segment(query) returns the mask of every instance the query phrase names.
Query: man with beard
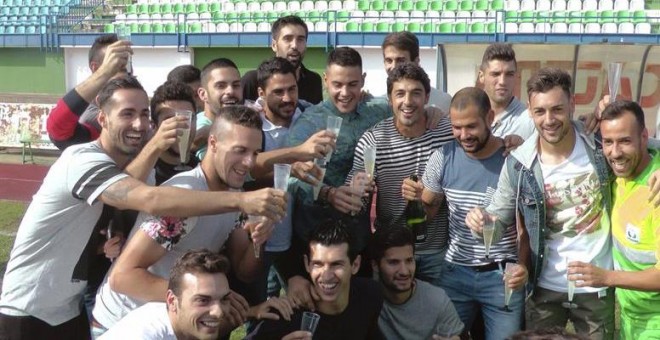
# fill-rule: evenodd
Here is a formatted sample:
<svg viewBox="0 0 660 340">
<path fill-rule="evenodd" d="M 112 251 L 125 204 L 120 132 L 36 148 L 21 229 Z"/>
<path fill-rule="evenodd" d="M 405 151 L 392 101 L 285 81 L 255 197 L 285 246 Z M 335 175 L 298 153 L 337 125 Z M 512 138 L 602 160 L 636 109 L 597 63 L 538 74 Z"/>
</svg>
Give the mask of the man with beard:
<svg viewBox="0 0 660 340">
<path fill-rule="evenodd" d="M 228 106 L 241 104 L 243 102 L 239 70 L 233 61 L 225 58 L 220 58 L 213 60 L 203 67 L 201 74 L 201 86 L 198 91 L 199 96 L 204 103 L 204 111 L 197 113 L 196 133 L 192 148 L 196 153 L 197 158 L 201 161 L 203 159 L 207 149 L 207 140 L 209 136 L 210 127 L 221 108 Z"/>
<path fill-rule="evenodd" d="M 660 208 L 654 207 L 648 199 L 651 188 L 648 182 L 653 172 L 660 170 L 660 155 L 657 150 L 648 150 L 648 131 L 645 126 L 644 113 L 638 103 L 627 101 L 616 101 L 605 108 L 601 115 L 600 130 L 603 141 L 603 151 L 617 179 L 613 185 L 612 231 L 614 245 L 613 250 L 615 270 L 607 270 L 585 262 L 577 261 L 568 264 L 569 280 L 576 280 L 576 287 L 616 287 L 616 295 L 621 311 L 620 339 L 651 339 L 660 338 L 660 314 L 657 308 L 660 304 Z"/>
<path fill-rule="evenodd" d="M 304 55 L 307 47 L 308 27 L 300 17 L 293 15 L 278 18 L 272 25 L 271 33 L 272 37 L 271 47 L 276 57 L 287 59 L 295 67 L 297 84 L 299 91 L 299 98 L 312 104 L 317 104 L 323 100 L 321 77 L 316 73 L 306 68 L 303 64 Z M 246 73 L 241 80 L 243 88 L 243 99 L 256 100 L 260 96 L 258 90 L 258 80 L 257 71 L 253 70 Z"/>
<path fill-rule="evenodd" d="M 448 119 L 442 119 L 434 129 L 427 129 L 428 120 L 424 109 L 429 99 L 430 83 L 428 76 L 420 66 L 412 63 L 401 63 L 390 71 L 387 81 L 388 97 L 394 116 L 387 118 L 366 131 L 359 140 L 355 149 L 352 168 L 346 179 L 346 183 L 349 187 L 356 172 L 365 172 L 364 155 L 366 147 L 376 148 L 376 157 L 373 180 L 377 188 L 375 229 L 406 225 L 404 211 L 409 200 L 419 200 L 423 187 L 409 178 L 413 173 L 421 176 L 424 172 L 427 161 L 432 153 L 443 145 L 452 140 L 451 125 Z M 447 212 L 446 208 L 432 219 L 428 220 L 426 241 L 415 244 L 415 259 L 417 266 L 416 276 L 439 287 L 442 277 L 441 273 L 442 261 L 447 244 Z M 370 198 L 363 206 L 367 208 L 372 207 Z"/>
<path fill-rule="evenodd" d="M 195 104 L 195 109 L 194 113 L 204 109 L 204 103 L 199 96 L 199 89 L 201 86 L 201 71 L 196 67 L 192 65 L 181 65 L 174 68 L 169 72 L 167 77 L 167 81 L 184 83 L 186 85 L 191 89 L 193 93 L 193 97 Z"/>
<path fill-rule="evenodd" d="M 420 51 L 418 38 L 413 33 L 406 31 L 394 32 L 387 35 L 383 41 L 381 46 L 383 53 L 383 60 L 386 72 L 389 74 L 396 66 L 403 63 L 410 62 L 420 66 L 419 50 Z M 429 99 L 428 104 L 437 107 L 446 114 L 448 114 L 452 96 L 433 87 L 431 87 L 429 94 Z"/>
<path fill-rule="evenodd" d="M 97 141 L 67 148 L 50 169 L 21 222 L 4 278 L 0 303 L 0 339 L 88 339 L 89 325 L 80 305 L 87 278 L 80 275 L 78 268 L 85 265 L 84 250 L 103 209 L 103 203 L 121 209 L 141 210 L 156 215 L 166 214 L 181 217 L 223 213 L 240 210 L 246 213 L 267 216 L 277 222 L 285 213 L 286 201 L 283 192 L 267 188 L 256 192 L 209 192 L 147 186 L 142 181 L 154 166 L 129 161 L 143 149 L 150 124 L 147 94 L 135 78 L 125 77 L 109 81 L 99 94 L 101 134 Z M 165 136 L 159 136 L 160 131 L 145 147 L 160 150 L 170 147 L 176 139 L 176 130 L 169 131 Z M 185 123 L 175 119 L 175 127 L 185 127 Z"/>
<path fill-rule="evenodd" d="M 441 336 L 447 340 L 458 340 L 463 327 L 462 323 L 452 303 L 443 290 L 424 281 L 414 278 L 416 266 L 414 255 L 414 237 L 409 228 L 395 226 L 390 228 L 380 229 L 375 232 L 372 244 L 372 262 L 373 270 L 377 274 L 385 299 L 379 318 L 379 327 L 386 339 L 433 339 L 432 335 Z"/>
<path fill-rule="evenodd" d="M 503 270 L 506 263 L 517 262 L 516 228 L 512 223 L 502 226 L 501 237 L 494 237 L 489 256 L 485 254 L 484 240 L 471 234 L 464 221 L 466 213 L 473 207 L 487 205 L 497 185 L 500 171 L 504 163 L 504 141 L 490 133 L 489 127 L 494 117 L 487 94 L 478 88 L 467 87 L 457 92 L 452 99 L 450 110 L 450 118 L 455 140 L 443 146 L 430 157 L 423 178 L 424 190 L 420 197 L 431 217 L 445 198 L 449 206 L 449 243 L 442 270 L 443 278 L 440 284 L 450 298 L 467 330 L 472 326 L 477 310 L 475 306 L 480 306 L 484 318 L 486 339 L 505 339 L 520 330 L 524 304 L 524 291 L 518 289 L 524 286 L 527 274 L 524 266 L 517 266 L 506 284 L 514 290 L 507 310 L 503 310 L 504 304 L 504 291 Z"/>
<path fill-rule="evenodd" d="M 567 265 L 570 259 L 575 259 L 607 269 L 613 269 L 610 234 L 611 184 L 612 177 L 605 158 L 592 135 L 585 135 L 582 122 L 573 121 L 574 99 L 571 93 L 572 83 L 569 73 L 556 68 L 542 68 L 527 81 L 529 111 L 537 131 L 509 156 L 502 170 L 498 184 L 486 211 L 497 219 L 496 230 L 517 223 L 521 241 L 530 243 L 521 249 L 520 261 L 528 261 L 530 297 L 526 307 L 526 328 L 541 329 L 555 326 L 564 327 L 569 319 L 577 333 L 587 335 L 594 339 L 612 339 L 614 329 L 614 302 L 613 289 L 577 286 L 572 303 L 568 303 Z M 465 222 L 474 233 L 481 234 L 484 219 L 483 208 L 474 208 L 466 215 Z M 531 252 L 528 259 L 524 252 Z"/>
</svg>

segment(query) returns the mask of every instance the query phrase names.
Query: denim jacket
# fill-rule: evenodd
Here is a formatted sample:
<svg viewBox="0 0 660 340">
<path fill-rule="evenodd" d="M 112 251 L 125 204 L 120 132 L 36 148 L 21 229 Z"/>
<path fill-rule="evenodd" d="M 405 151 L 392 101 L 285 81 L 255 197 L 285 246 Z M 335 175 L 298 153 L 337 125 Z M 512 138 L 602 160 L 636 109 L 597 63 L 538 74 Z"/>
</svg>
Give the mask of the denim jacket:
<svg viewBox="0 0 660 340">
<path fill-rule="evenodd" d="M 544 182 L 538 157 L 537 149 L 539 136 L 537 131 L 534 134 L 509 155 L 500 176 L 497 189 L 487 211 L 497 216 L 502 223 L 498 225 L 510 225 L 515 223 L 516 210 L 522 215 L 522 223 L 529 236 L 529 242 L 531 253 L 528 288 L 529 292 L 533 291 L 542 270 L 545 254 L 546 214 L 544 195 Z M 613 175 L 603 154 L 601 147 L 597 145 L 593 135 L 585 135 L 583 131 L 583 123 L 574 120 L 573 125 L 577 128 L 577 138 L 582 138 L 586 148 L 588 156 L 597 173 L 603 199 L 603 210 L 609 213 L 611 205 L 611 186 Z"/>
</svg>

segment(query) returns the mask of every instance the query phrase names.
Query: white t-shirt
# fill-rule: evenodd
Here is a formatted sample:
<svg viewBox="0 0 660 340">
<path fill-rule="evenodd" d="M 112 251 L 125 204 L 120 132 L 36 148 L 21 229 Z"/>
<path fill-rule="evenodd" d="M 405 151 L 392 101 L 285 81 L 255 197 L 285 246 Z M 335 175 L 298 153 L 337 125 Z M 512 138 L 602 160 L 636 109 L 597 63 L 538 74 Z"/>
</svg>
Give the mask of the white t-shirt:
<svg viewBox="0 0 660 340">
<path fill-rule="evenodd" d="M 150 340 L 177 340 L 167 313 L 166 304 L 161 302 L 150 302 L 134 310 L 129 313 L 97 340 L 127 340 L 131 339 Z"/>
<path fill-rule="evenodd" d="M 179 218 L 159 216 L 153 216 L 143 213 L 138 216 L 135 226 L 131 232 L 131 236 L 137 232 L 144 232 L 156 242 L 166 249 L 167 253 L 147 270 L 153 274 L 163 278 L 169 278 L 169 272 L 178 258 L 191 249 L 205 248 L 217 253 L 222 249 L 230 234 L 238 223 L 239 212 L 186 218 Z M 113 291 L 108 282 L 108 278 L 111 268 L 105 278 L 97 293 L 93 316 L 100 324 L 107 328 L 111 327 L 132 310 L 144 304 L 146 302 Z M 192 170 L 178 174 L 162 184 L 162 186 L 171 186 L 202 191 L 208 191 L 206 179 L 200 165 Z"/>
<path fill-rule="evenodd" d="M 587 154 L 586 147 L 579 135 L 572 153 L 567 160 L 557 165 L 541 165 L 544 180 L 546 207 L 546 262 L 541 273 L 538 285 L 543 288 L 559 292 L 567 292 L 568 281 L 566 276 L 567 260 L 587 262 L 606 269 L 612 269 L 613 265 L 611 251 L 609 215 L 602 208 L 603 199 L 600 189 L 601 184 Z M 594 231 L 589 233 L 581 232 L 589 223 L 595 219 L 599 220 L 598 225 Z M 575 289 L 575 293 L 594 292 L 604 290 L 605 288 L 584 287 Z"/>
<path fill-rule="evenodd" d="M 116 164 L 103 150 L 97 142 L 91 142 L 68 147 L 51 167 L 43 182 L 27 210 L 18 230 L 4 279 L 0 301 L 0 312 L 7 315 L 20 316 L 31 315 L 51 325 L 58 325 L 70 320 L 79 315 L 81 311 L 80 306 L 87 279 L 84 268 L 84 249 L 103 210 L 103 204 L 97 199 L 109 186 L 128 176 L 119 169 Z"/>
</svg>

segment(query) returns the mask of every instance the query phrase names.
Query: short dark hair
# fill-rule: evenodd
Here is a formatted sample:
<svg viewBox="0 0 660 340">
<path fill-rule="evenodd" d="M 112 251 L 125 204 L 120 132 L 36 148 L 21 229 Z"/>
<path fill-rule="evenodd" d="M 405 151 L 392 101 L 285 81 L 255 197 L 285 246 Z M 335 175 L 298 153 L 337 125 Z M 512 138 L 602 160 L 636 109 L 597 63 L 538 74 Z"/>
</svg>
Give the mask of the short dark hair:
<svg viewBox="0 0 660 340">
<path fill-rule="evenodd" d="M 383 257 L 386 251 L 390 248 L 408 246 L 409 245 L 413 247 L 413 253 L 414 251 L 415 239 L 412 231 L 408 228 L 400 226 L 394 226 L 390 227 L 386 227 L 378 228 L 373 235 L 371 243 L 371 253 L 372 259 L 378 263 Z"/>
<path fill-rule="evenodd" d="M 167 101 L 184 101 L 190 103 L 195 109 L 194 94 L 191 88 L 182 82 L 171 81 L 167 81 L 156 89 L 150 102 L 151 118 L 153 123 L 158 123 L 158 107 Z"/>
<path fill-rule="evenodd" d="M 563 328 L 555 326 L 550 328 L 534 330 L 521 331 L 507 338 L 509 340 L 585 340 L 590 339 L 583 335 L 570 333 Z"/>
<path fill-rule="evenodd" d="M 214 70 L 220 68 L 232 68 L 238 70 L 238 68 L 234 62 L 229 59 L 225 58 L 218 58 L 211 61 L 205 65 L 202 69 L 200 78 L 202 87 L 206 88 L 208 81 L 209 74 Z"/>
<path fill-rule="evenodd" d="M 227 274 L 230 266 L 229 261 L 224 256 L 206 249 L 190 250 L 177 260 L 170 272 L 168 285 L 168 289 L 172 291 L 176 297 L 180 297 L 182 290 L 182 283 L 184 274 Z"/>
<path fill-rule="evenodd" d="M 118 38 L 116 34 L 105 34 L 107 35 L 102 35 L 96 38 L 93 43 L 88 53 L 88 64 L 94 61 L 99 63 L 103 62 L 104 55 L 103 50 L 108 46 L 118 41 Z"/>
<path fill-rule="evenodd" d="M 571 96 L 571 91 L 572 83 L 571 76 L 565 71 L 561 69 L 553 67 L 545 67 L 538 70 L 527 82 L 527 90 L 528 98 L 531 98 L 531 93 L 545 93 L 558 86 L 562 89 L 569 99 Z"/>
<path fill-rule="evenodd" d="M 217 136 L 219 132 L 220 124 L 221 119 L 233 124 L 239 125 L 245 127 L 255 129 L 262 130 L 263 123 L 258 112 L 244 105 L 232 105 L 230 106 L 225 106 L 220 109 L 211 127 L 211 134 Z"/>
<path fill-rule="evenodd" d="M 356 66 L 362 68 L 362 59 L 359 53 L 355 49 L 348 47 L 340 47 L 330 51 L 327 61 L 327 66 L 336 65 L 344 67 L 354 67 Z"/>
<path fill-rule="evenodd" d="M 407 31 L 397 32 L 389 33 L 385 38 L 383 42 L 381 47 L 383 50 L 387 47 L 391 46 L 399 50 L 406 51 L 409 53 L 411 61 L 413 61 L 419 57 L 419 41 L 417 37 L 412 33 Z"/>
<path fill-rule="evenodd" d="M 319 224 L 312 233 L 309 241 L 309 245 L 316 243 L 325 246 L 337 246 L 346 243 L 348 246 L 348 256 L 351 262 L 352 262 L 356 259 L 358 254 L 354 244 L 354 237 L 349 228 L 354 227 L 346 225 L 347 222 L 343 220 L 326 219 Z M 307 250 L 307 255 L 310 256 L 310 248 L 308 245 Z"/>
<path fill-rule="evenodd" d="M 128 75 L 112 79 L 105 84 L 101 89 L 98 94 L 97 101 L 98 107 L 102 109 L 111 101 L 111 98 L 116 91 L 122 89 L 133 89 L 140 90 L 146 94 L 146 92 L 140 83 L 135 77 Z"/>
<path fill-rule="evenodd" d="M 275 74 L 292 74 L 295 79 L 296 72 L 296 68 L 287 59 L 279 57 L 274 57 L 265 61 L 260 64 L 257 70 L 257 84 L 259 88 L 265 90 L 266 84 L 269 79 Z"/>
<path fill-rule="evenodd" d="M 486 92 L 480 88 L 474 87 L 467 87 L 456 92 L 452 98 L 451 102 L 450 107 L 459 110 L 463 110 L 469 106 L 473 105 L 478 109 L 480 114 L 482 118 L 486 118 L 487 114 L 491 109 L 491 104 L 488 96 Z"/>
<path fill-rule="evenodd" d="M 495 43 L 488 46 L 485 51 L 482 58 L 481 70 L 483 70 L 487 67 L 489 62 L 495 60 L 504 61 L 506 62 L 513 61 L 515 66 L 517 67 L 516 55 L 511 44 L 505 43 Z"/>
<path fill-rule="evenodd" d="M 613 120 L 622 116 L 625 112 L 629 112 L 633 114 L 637 123 L 640 133 L 646 128 L 645 123 L 645 119 L 644 112 L 640 105 L 634 101 L 624 100 L 619 100 L 610 104 L 605 108 L 601 114 L 601 120 Z"/>
<path fill-rule="evenodd" d="M 386 82 L 387 86 L 387 90 L 388 98 L 391 94 L 392 89 L 394 83 L 399 81 L 403 79 L 407 79 L 421 82 L 427 96 L 430 92 L 430 80 L 426 72 L 419 66 L 411 62 L 407 62 L 398 65 L 393 69 L 389 72 L 388 77 Z"/>
<path fill-rule="evenodd" d="M 294 25 L 303 27 L 305 31 L 305 37 L 308 38 L 308 29 L 307 25 L 299 16 L 293 15 L 284 16 L 279 18 L 272 24 L 271 31 L 272 38 L 276 41 L 279 37 L 279 35 L 282 28 L 289 25 Z"/>
<path fill-rule="evenodd" d="M 167 77 L 167 81 L 173 81 L 180 82 L 185 84 L 189 84 L 201 81 L 201 71 L 196 67 L 192 65 L 181 65 L 172 69 L 169 73 Z"/>
</svg>

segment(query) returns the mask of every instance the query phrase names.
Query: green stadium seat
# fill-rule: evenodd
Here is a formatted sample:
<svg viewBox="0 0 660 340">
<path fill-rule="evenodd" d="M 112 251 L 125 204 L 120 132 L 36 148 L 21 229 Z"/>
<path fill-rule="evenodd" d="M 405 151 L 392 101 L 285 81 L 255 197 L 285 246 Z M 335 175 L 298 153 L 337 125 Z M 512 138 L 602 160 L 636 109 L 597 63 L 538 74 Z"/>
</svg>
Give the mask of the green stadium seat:
<svg viewBox="0 0 660 340">
<path fill-rule="evenodd" d="M 310 11 L 306 13 L 306 16 L 307 20 L 313 23 L 315 23 L 321 21 L 322 19 L 321 15 L 319 11 Z"/>
<path fill-rule="evenodd" d="M 225 17 L 225 21 L 228 23 L 238 22 L 238 13 L 234 12 L 227 12 Z"/>
<path fill-rule="evenodd" d="M 370 9 L 381 12 L 380 11 L 384 10 L 385 6 L 384 2 L 381 0 L 375 0 L 371 2 Z"/>
<path fill-rule="evenodd" d="M 435 11 L 441 11 L 443 7 L 442 1 L 436 0 L 432 0 L 430 3 L 429 8 L 430 6 L 430 10 Z"/>
<path fill-rule="evenodd" d="M 505 22 L 518 22 L 519 18 L 518 11 L 510 10 L 509 10 L 505 12 Z"/>
<path fill-rule="evenodd" d="M 444 3 L 444 10 L 447 11 L 454 11 L 458 10 L 458 5 L 457 1 L 453 0 L 449 0 Z"/>
<path fill-rule="evenodd" d="M 172 14 L 173 12 L 172 4 L 166 3 L 160 5 L 160 13 L 163 14 Z"/>
<path fill-rule="evenodd" d="M 505 8 L 505 4 L 504 0 L 492 0 L 489 5 L 489 9 L 493 11 L 497 11 L 504 10 Z"/>
<path fill-rule="evenodd" d="M 151 24 L 147 23 L 143 23 L 139 24 L 139 33 L 151 33 Z"/>
<path fill-rule="evenodd" d="M 238 16 L 238 20 L 241 24 L 242 23 L 250 22 L 251 18 L 251 13 L 247 11 L 243 11 L 245 12 L 240 12 Z"/>
<path fill-rule="evenodd" d="M 535 14 L 535 22 L 538 23 L 549 23 L 551 20 L 550 12 L 546 11 L 537 11 Z"/>
<path fill-rule="evenodd" d="M 464 22 L 458 22 L 453 25 L 453 33 L 467 33 L 467 24 Z"/>
<path fill-rule="evenodd" d="M 256 11 L 251 13 L 251 21 L 257 23 L 263 22 L 267 22 L 268 18 L 267 17 L 267 13 L 260 11 Z"/>
<path fill-rule="evenodd" d="M 360 26 L 360 31 L 363 32 L 373 32 L 374 30 L 374 23 L 372 22 L 362 22 Z"/>
<path fill-rule="evenodd" d="M 406 25 L 400 22 L 396 22 L 394 23 L 393 23 L 390 29 L 393 32 L 398 32 L 405 31 L 406 29 Z"/>
<path fill-rule="evenodd" d="M 471 0 L 462 0 L 460 3 L 460 10 L 465 11 L 472 11 L 474 7 L 473 1 Z"/>
<path fill-rule="evenodd" d="M 153 14 L 160 14 L 161 12 L 161 5 L 159 4 L 150 4 L 148 7 L 148 11 L 150 15 Z"/>
<path fill-rule="evenodd" d="M 360 24 L 354 21 L 349 21 L 351 22 L 347 22 L 345 28 L 347 32 L 359 32 L 360 30 Z"/>
<path fill-rule="evenodd" d="M 399 10 L 404 11 L 410 11 L 414 10 L 414 4 L 412 1 L 408 0 L 404 0 L 400 2 Z"/>
<path fill-rule="evenodd" d="M 601 11 L 599 17 L 599 21 L 601 24 L 606 23 L 614 23 L 616 18 L 614 12 L 615 11 L 609 10 L 603 10 L 605 11 Z"/>
<path fill-rule="evenodd" d="M 37 13 L 32 15 L 46 15 L 50 14 L 50 7 L 46 6 L 42 7 L 37 8 Z"/>
<path fill-rule="evenodd" d="M 420 11 L 426 11 L 429 9 L 429 5 L 427 1 L 425 0 L 417 0 L 419 1 L 415 2 L 415 10 Z"/>
<path fill-rule="evenodd" d="M 131 33 L 139 33 L 139 27 L 138 23 L 132 23 L 129 25 Z"/>
<path fill-rule="evenodd" d="M 646 12 L 643 10 L 637 10 L 633 12 L 633 20 L 632 18 L 633 23 L 642 23 L 647 22 Z"/>
<path fill-rule="evenodd" d="M 422 31 L 421 24 L 418 22 L 411 22 L 405 25 L 407 31 L 414 33 L 418 33 Z"/>
<path fill-rule="evenodd" d="M 25 26 L 19 25 L 17 27 L 16 25 L 15 32 L 17 34 L 23 34 L 27 33 L 25 31 Z"/>
<path fill-rule="evenodd" d="M 399 8 L 399 2 L 394 0 L 390 0 L 386 2 L 385 5 L 386 10 L 393 11 L 397 11 Z"/>
<path fill-rule="evenodd" d="M 589 10 L 582 13 L 583 17 L 583 23 L 597 23 L 599 19 L 599 16 L 597 11 L 593 10 Z"/>
<path fill-rule="evenodd" d="M 487 0 L 477 0 L 474 5 L 474 10 L 485 11 L 487 11 L 489 8 L 489 1 Z"/>
<path fill-rule="evenodd" d="M 218 2 L 212 2 L 209 7 L 209 11 L 212 13 L 221 11 L 222 9 L 222 7 L 220 3 Z"/>
<path fill-rule="evenodd" d="M 552 17 L 551 22 L 554 23 L 563 23 L 568 21 L 568 15 L 566 11 L 555 11 L 552 13 Z"/>
<path fill-rule="evenodd" d="M 200 3 L 197 5 L 196 12 L 199 13 L 204 13 L 209 12 L 209 7 L 207 3 Z"/>
<path fill-rule="evenodd" d="M 28 14 L 26 15 L 39 15 L 40 7 L 36 6 L 32 7 L 28 7 Z M 46 12 L 48 11 L 48 7 L 42 7 L 47 10 L 46 11 Z"/>
<path fill-rule="evenodd" d="M 164 26 L 162 23 L 158 22 L 151 24 L 151 32 L 154 33 L 164 33 Z"/>
<path fill-rule="evenodd" d="M 582 21 L 582 12 L 578 11 L 570 11 L 568 15 L 568 19 L 567 22 L 570 23 L 581 23 Z"/>
<path fill-rule="evenodd" d="M 212 22 L 216 24 L 220 22 L 224 22 L 226 18 L 226 13 L 217 11 L 212 13 Z"/>
<path fill-rule="evenodd" d="M 620 23 L 628 22 L 632 22 L 632 15 L 630 11 L 628 10 L 620 10 L 616 12 L 617 22 Z"/>
<path fill-rule="evenodd" d="M 470 25 L 470 33 L 485 33 L 486 29 L 484 23 L 482 22 L 475 22 Z"/>
<path fill-rule="evenodd" d="M 528 11 L 521 11 L 520 14 L 520 18 L 519 22 L 532 23 L 535 21 L 535 12 L 530 10 L 526 10 Z"/>
<path fill-rule="evenodd" d="M 272 23 L 273 22 L 277 20 L 280 16 L 281 15 L 277 12 L 273 11 L 269 11 L 267 14 L 267 21 Z"/>
<path fill-rule="evenodd" d="M 389 32 L 391 24 L 387 22 L 378 22 L 376 25 L 376 32 L 382 33 L 386 33 Z"/>
<path fill-rule="evenodd" d="M 6 26 L 5 30 L 5 34 L 14 34 L 15 32 L 15 27 L 12 25 L 8 25 L 10 26 Z"/>
<path fill-rule="evenodd" d="M 169 22 L 164 25 L 164 29 L 165 33 L 169 33 L 171 34 L 176 33 L 176 25 L 173 23 Z"/>
<path fill-rule="evenodd" d="M 357 4 L 357 9 L 361 11 L 368 11 L 370 8 L 370 1 L 368 0 L 359 0 Z"/>
<path fill-rule="evenodd" d="M 494 22 L 488 22 L 487 25 L 487 30 L 486 28 L 487 33 L 496 33 L 496 23 Z"/>
<path fill-rule="evenodd" d="M 434 26 L 432 22 L 424 22 L 422 25 L 422 32 L 427 33 L 433 33 L 433 30 Z"/>
<path fill-rule="evenodd" d="M 188 25 L 188 29 L 189 29 L 188 33 L 202 33 L 202 23 L 200 22 L 193 22 Z"/>
<path fill-rule="evenodd" d="M 104 24 L 103 31 L 105 33 L 115 33 L 115 25 L 111 23 L 106 23 L 108 24 Z"/>
<path fill-rule="evenodd" d="M 18 15 L 23 16 L 31 15 L 30 14 L 30 7 L 21 7 L 20 6 Z"/>
<path fill-rule="evenodd" d="M 338 11 L 336 15 L 336 21 L 341 22 L 348 22 L 350 18 L 350 12 L 346 10 L 340 10 L 342 11 Z"/>
<path fill-rule="evenodd" d="M 1 25 L 0 26 L 0 34 L 5 34 L 5 26 Z"/>
<path fill-rule="evenodd" d="M 197 10 L 195 4 L 191 3 L 187 3 L 189 4 L 185 4 L 184 11 L 184 13 L 188 14 L 193 13 L 195 13 Z"/>
<path fill-rule="evenodd" d="M 180 14 L 185 13 L 185 9 L 182 3 L 175 3 L 173 6 L 173 13 L 176 14 Z"/>
<path fill-rule="evenodd" d="M 0 15 L 5 16 L 9 16 L 10 14 L 10 8 L 6 6 L 4 7 L 0 7 Z"/>
<path fill-rule="evenodd" d="M 148 14 L 149 12 L 148 8 L 148 4 L 144 3 L 143 4 L 139 4 L 137 10 L 137 14 Z"/>
<path fill-rule="evenodd" d="M 185 23 L 179 23 L 177 26 L 177 32 L 180 34 L 188 32 L 188 31 L 187 27 Z"/>
</svg>

